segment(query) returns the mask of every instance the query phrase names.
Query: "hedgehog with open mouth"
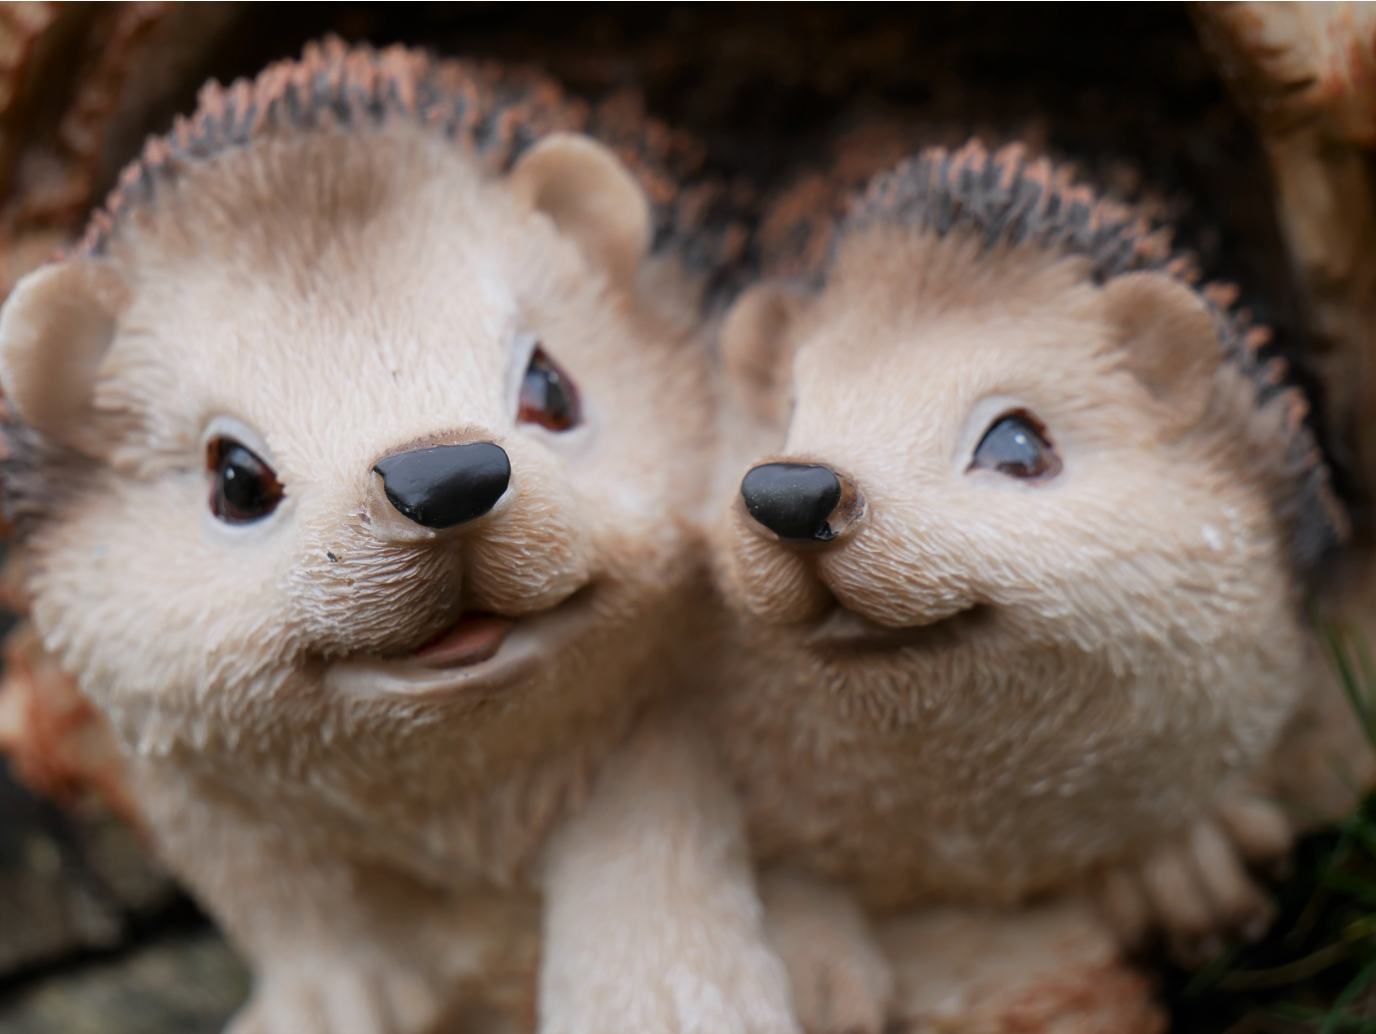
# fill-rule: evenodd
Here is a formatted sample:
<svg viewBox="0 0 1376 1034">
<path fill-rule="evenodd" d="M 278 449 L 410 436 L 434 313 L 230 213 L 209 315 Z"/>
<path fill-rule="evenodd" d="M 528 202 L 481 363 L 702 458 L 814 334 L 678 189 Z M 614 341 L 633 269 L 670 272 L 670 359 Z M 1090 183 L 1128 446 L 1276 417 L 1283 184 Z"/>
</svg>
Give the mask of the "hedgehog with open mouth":
<svg viewBox="0 0 1376 1034">
<path fill-rule="evenodd" d="M 231 87 L 207 86 L 195 114 L 147 144 L 75 250 L 22 279 L 0 313 L 0 375 L 8 418 L 3 484 L 26 559 L 33 620 L 45 644 L 113 723 L 129 756 L 129 791 L 159 853 L 221 922 L 255 967 L 255 987 L 234 1031 L 420 1031 L 493 992 L 494 970 L 531 987 L 535 905 L 549 834 L 574 811 L 649 701 L 666 691 L 707 571 L 692 520 L 708 474 L 713 404 L 701 313 L 704 290 L 730 239 L 692 145 L 617 98 L 592 110 L 535 73 L 329 42 Z M 757 1031 L 792 1031 L 785 975 L 750 912 L 737 922 L 746 946 L 719 958 L 717 969 L 764 991 Z M 544 1029 L 568 1029 L 555 1003 L 540 1016 Z"/>
</svg>

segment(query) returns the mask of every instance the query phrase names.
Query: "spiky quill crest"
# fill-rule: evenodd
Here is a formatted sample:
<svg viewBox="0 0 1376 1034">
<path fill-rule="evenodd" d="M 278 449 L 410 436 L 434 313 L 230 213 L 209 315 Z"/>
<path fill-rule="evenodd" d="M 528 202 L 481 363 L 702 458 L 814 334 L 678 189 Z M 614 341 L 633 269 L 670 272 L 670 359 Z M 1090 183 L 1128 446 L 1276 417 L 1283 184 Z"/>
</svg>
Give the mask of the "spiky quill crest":
<svg viewBox="0 0 1376 1034">
<path fill-rule="evenodd" d="M 974 235 L 982 252 L 1030 247 L 1057 256 L 1087 257 L 1096 284 L 1132 272 L 1159 272 L 1181 281 L 1199 294 L 1212 314 L 1224 362 L 1235 364 L 1252 386 L 1257 407 L 1281 407 L 1284 432 L 1282 469 L 1294 492 L 1277 504 L 1297 573 L 1308 577 L 1349 534 L 1348 516 L 1332 489 L 1329 469 L 1308 421 L 1311 406 L 1301 387 L 1290 382 L 1287 362 L 1261 353 L 1272 337 L 1268 328 L 1253 324 L 1247 311 L 1236 307 L 1239 291 L 1227 283 L 1203 283 L 1193 256 L 1172 247 L 1171 229 L 1157 226 L 1132 207 L 1100 197 L 1090 186 L 1076 183 L 1074 168 L 1031 155 L 1023 144 L 1011 144 L 992 152 L 976 139 L 957 150 L 931 147 L 870 180 L 858 194 L 844 176 L 832 177 L 833 189 L 819 201 L 816 181 L 797 197 L 782 196 L 765 220 L 758 251 L 764 273 L 797 281 L 807 290 L 817 290 L 825 280 L 843 238 L 877 224 L 902 224 L 944 238 L 956 231 Z"/>
<path fill-rule="evenodd" d="M 647 192 L 653 211 L 656 249 L 672 244 L 687 248 L 700 264 L 720 260 L 708 251 L 740 236 L 723 225 L 735 217 L 723 211 L 721 184 L 703 177 L 703 153 L 692 139 L 645 115 L 638 98 L 623 92 L 596 106 L 566 95 L 556 82 L 532 69 L 433 57 L 427 51 L 397 45 L 379 51 L 367 45 L 349 46 L 334 36 L 306 45 L 300 60 L 283 60 L 267 67 L 251 81 L 243 78 L 226 87 L 213 80 L 201 89 L 194 114 L 178 117 L 169 133 L 149 138 L 140 156 L 124 169 L 103 207 L 92 215 L 78 251 L 99 255 L 130 207 L 156 202 L 158 183 L 172 180 L 187 166 L 210 162 L 223 153 L 267 138 L 305 134 L 328 127 L 367 129 L 408 122 L 429 129 L 475 154 L 492 174 L 504 172 L 531 145 L 547 134 L 562 131 L 587 132 L 613 148 Z"/>
</svg>

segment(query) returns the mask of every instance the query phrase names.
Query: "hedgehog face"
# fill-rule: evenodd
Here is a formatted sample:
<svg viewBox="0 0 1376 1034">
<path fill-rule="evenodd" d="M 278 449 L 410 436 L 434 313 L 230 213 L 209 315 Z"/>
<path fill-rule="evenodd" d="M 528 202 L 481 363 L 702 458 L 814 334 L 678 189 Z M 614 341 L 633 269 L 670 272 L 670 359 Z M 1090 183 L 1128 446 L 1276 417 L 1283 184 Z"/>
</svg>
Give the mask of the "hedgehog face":
<svg viewBox="0 0 1376 1034">
<path fill-rule="evenodd" d="M 1152 634 L 1168 638 L 1168 625 L 1199 609 L 1225 608 L 1240 571 L 1280 550 L 1264 492 L 1251 491 L 1219 467 L 1220 445 L 1191 430 L 1205 415 L 1219 371 L 1217 335 L 1202 300 L 1164 275 L 1135 274 L 1096 288 L 1076 261 L 1015 254 L 980 259 L 957 238 L 935 243 L 876 230 L 851 243 L 822 294 L 799 308 L 788 326 L 792 412 L 782 453 L 751 471 L 732 519 L 731 585 L 741 603 L 765 618 L 783 621 L 811 618 L 835 602 L 876 629 L 912 629 L 988 607 L 1016 621 L 1023 634 L 1090 643 L 1113 636 L 1117 625 L 1159 624 Z M 1141 601 L 1173 599 L 1171 618 Z M 836 476 L 812 474 L 798 465 L 816 465 Z M 1220 595 L 1200 594 L 1200 578 Z"/>
<path fill-rule="evenodd" d="M 777 424 L 780 444 L 742 471 L 741 490 L 716 527 L 718 580 L 735 612 L 722 728 L 765 856 L 800 854 L 823 871 L 856 881 L 877 904 L 900 905 L 933 894 L 1011 901 L 1169 834 L 1265 752 L 1289 710 L 1304 655 L 1291 575 L 1272 500 L 1284 465 L 1280 414 L 1256 405 L 1254 390 L 1221 354 L 1213 319 L 1193 290 L 1161 274 L 1129 274 L 1096 287 L 1082 262 L 1028 249 L 983 254 L 956 230 L 940 241 L 909 227 L 878 224 L 849 234 L 818 293 L 803 299 L 763 285 L 742 298 L 723 329 L 723 352 L 741 407 Z"/>
<path fill-rule="evenodd" d="M 988 691 L 1029 700 L 1072 687 L 1120 701 L 1127 715 L 1152 696 L 1113 695 L 1106 686 L 1150 685 L 1202 701 L 1236 682 L 1241 695 L 1270 697 L 1248 718 L 1250 755 L 1279 720 L 1289 676 L 1300 654 L 1286 548 L 1273 505 L 1283 465 L 1279 413 L 1259 407 L 1233 365 L 1222 363 L 1214 320 L 1194 291 L 1163 274 L 1130 274 L 1096 287 L 1083 263 L 1028 249 L 983 255 L 957 232 L 939 241 L 917 231 L 880 225 L 852 235 L 840 249 L 826 286 L 806 300 L 763 287 L 742 299 L 726 326 L 724 348 L 739 391 L 758 413 L 788 414 L 782 449 L 755 462 L 721 527 L 720 578 L 731 603 L 774 631 L 757 630 L 772 673 L 789 668 L 880 701 L 883 710 L 911 716 L 943 699 L 968 721 L 999 721 L 973 713 L 989 703 Z"/>
<path fill-rule="evenodd" d="M 1255 771 L 1290 712 L 1304 679 L 1306 642 L 1297 607 L 1297 572 L 1338 529 L 1297 395 L 1271 387 L 1235 323 L 1173 274 L 1184 271 L 1150 227 L 1013 146 L 992 156 L 975 142 L 957 152 L 929 150 L 875 180 L 840 229 L 783 199 L 784 227 L 762 246 L 772 267 L 827 250 L 830 257 L 809 294 L 762 282 L 741 297 L 721 330 L 734 443 L 761 442 L 715 528 L 717 577 L 736 619 L 726 623 L 717 725 L 749 811 L 756 849 L 853 881 L 877 905 L 898 906 L 929 898 L 1014 902 L 1154 846 L 1215 804 L 1221 789 Z"/>
<path fill-rule="evenodd" d="M 184 696 L 221 705 L 286 691 L 378 700 L 478 699 L 514 684 L 552 684 L 571 668 L 596 676 L 601 643 L 663 597 L 682 557 L 680 483 L 666 476 L 664 456 L 690 452 L 701 415 L 690 405 L 666 415 L 656 403 L 666 382 L 695 383 L 685 320 L 651 309 L 636 296 L 647 243 L 648 208 L 639 187 L 610 152 L 583 137 L 553 136 L 531 150 L 507 177 L 493 178 L 445 141 L 399 128 L 367 137 L 326 132 L 231 152 L 184 173 L 128 219 L 102 257 L 80 257 L 34 274 L 15 291 L 0 325 L 6 399 L 51 444 L 37 468 L 54 498 L 32 534 L 34 613 L 49 641 L 98 696 L 171 708 Z"/>
</svg>

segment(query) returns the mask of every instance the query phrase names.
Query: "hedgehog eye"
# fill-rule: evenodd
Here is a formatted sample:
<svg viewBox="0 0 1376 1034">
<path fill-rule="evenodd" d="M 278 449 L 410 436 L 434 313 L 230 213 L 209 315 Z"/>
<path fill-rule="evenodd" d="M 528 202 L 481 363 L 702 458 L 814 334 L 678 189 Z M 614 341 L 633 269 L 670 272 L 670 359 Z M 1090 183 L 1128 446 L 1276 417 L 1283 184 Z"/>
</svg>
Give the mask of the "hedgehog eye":
<svg viewBox="0 0 1376 1034">
<path fill-rule="evenodd" d="M 1061 462 L 1053 447 L 1046 438 L 1043 427 L 1027 412 L 1016 412 L 1002 415 L 987 430 L 975 450 L 970 469 L 987 469 L 1021 479 L 1051 478 L 1061 470 Z"/>
<path fill-rule="evenodd" d="M 578 393 L 572 381 L 550 358 L 541 347 L 536 347 L 523 378 L 520 391 L 518 421 L 534 423 L 553 431 L 565 431 L 577 425 L 581 417 Z"/>
<path fill-rule="evenodd" d="M 235 524 L 248 523 L 265 517 L 276 508 L 284 493 L 283 487 L 270 467 L 258 456 L 238 441 L 227 437 L 217 437 L 207 444 L 207 467 L 212 473 L 210 508 L 215 516 L 226 523 Z"/>
</svg>

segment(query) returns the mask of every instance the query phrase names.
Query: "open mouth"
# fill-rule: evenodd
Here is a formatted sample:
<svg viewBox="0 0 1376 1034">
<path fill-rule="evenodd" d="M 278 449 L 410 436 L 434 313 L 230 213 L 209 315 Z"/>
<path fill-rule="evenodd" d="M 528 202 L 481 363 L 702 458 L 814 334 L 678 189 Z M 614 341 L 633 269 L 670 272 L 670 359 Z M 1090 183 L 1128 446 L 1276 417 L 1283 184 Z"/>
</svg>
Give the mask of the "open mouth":
<svg viewBox="0 0 1376 1034">
<path fill-rule="evenodd" d="M 462 667 L 487 660 L 498 652 L 515 623 L 510 619 L 484 613 L 466 613 L 444 631 L 426 643 L 412 655 L 411 659 L 423 667 L 441 669 Z"/>
<path fill-rule="evenodd" d="M 993 618 L 988 606 L 977 604 L 926 624 L 894 628 L 880 625 L 861 616 L 837 602 L 803 638 L 808 647 L 831 652 L 861 652 L 888 651 L 909 648 L 928 648 L 952 642 L 955 636 L 987 624 Z"/>
<path fill-rule="evenodd" d="M 391 659 L 373 657 L 353 658 L 331 664 L 326 681 L 338 692 L 358 697 L 385 698 L 407 697 L 412 699 L 489 695 L 533 677 L 565 645 L 595 619 L 592 607 L 593 587 L 586 586 L 550 610 L 519 617 L 510 617 L 478 612 L 467 612 L 450 626 L 407 656 Z"/>
</svg>

